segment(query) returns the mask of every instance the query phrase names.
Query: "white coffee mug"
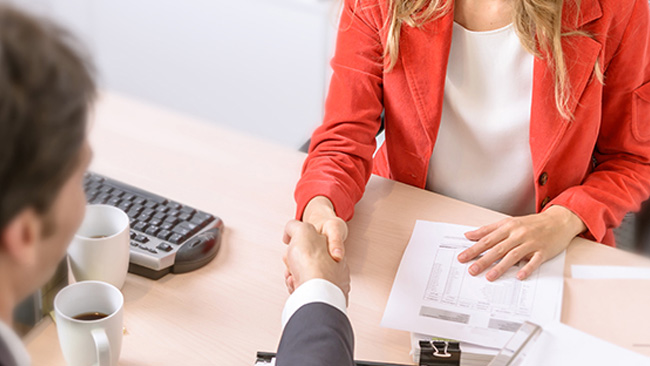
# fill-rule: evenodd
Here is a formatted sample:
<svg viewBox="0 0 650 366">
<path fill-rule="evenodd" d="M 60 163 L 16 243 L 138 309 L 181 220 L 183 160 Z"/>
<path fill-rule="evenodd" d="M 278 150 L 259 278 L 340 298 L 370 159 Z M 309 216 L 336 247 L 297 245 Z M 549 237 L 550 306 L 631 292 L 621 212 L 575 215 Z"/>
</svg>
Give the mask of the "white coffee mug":
<svg viewBox="0 0 650 366">
<path fill-rule="evenodd" d="M 56 323 L 59 340 L 63 355 L 68 365 L 73 366 L 87 366 L 91 365 L 104 366 L 113 366 L 117 365 L 121 349 L 123 333 L 123 306 L 124 300 L 121 293 L 116 287 L 102 281 L 83 281 L 67 286 L 58 293 L 54 301 L 54 307 L 56 315 Z M 95 320 L 83 320 L 75 318 L 91 318 L 91 314 L 99 314 Z"/>
<path fill-rule="evenodd" d="M 76 281 L 95 280 L 107 282 L 121 289 L 125 281 L 129 263 L 130 245 L 130 230 L 129 219 L 126 213 L 115 207 L 107 205 L 89 205 L 86 209 L 85 217 L 68 250 L 71 269 Z"/>
</svg>

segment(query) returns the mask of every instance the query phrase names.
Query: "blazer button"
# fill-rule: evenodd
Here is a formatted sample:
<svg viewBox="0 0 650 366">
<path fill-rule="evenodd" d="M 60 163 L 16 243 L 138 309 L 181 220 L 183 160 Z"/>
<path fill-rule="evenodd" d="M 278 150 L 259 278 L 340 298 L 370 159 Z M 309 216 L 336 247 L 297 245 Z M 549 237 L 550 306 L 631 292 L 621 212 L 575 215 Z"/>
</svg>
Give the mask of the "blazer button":
<svg viewBox="0 0 650 366">
<path fill-rule="evenodd" d="M 541 203 L 541 209 L 545 209 L 544 208 L 550 201 L 550 196 L 549 198 L 548 196 L 544 198 Z"/>
<path fill-rule="evenodd" d="M 543 172 L 540 176 L 538 180 L 540 186 L 544 186 L 547 183 L 548 179 L 548 174 L 545 172 Z"/>
</svg>

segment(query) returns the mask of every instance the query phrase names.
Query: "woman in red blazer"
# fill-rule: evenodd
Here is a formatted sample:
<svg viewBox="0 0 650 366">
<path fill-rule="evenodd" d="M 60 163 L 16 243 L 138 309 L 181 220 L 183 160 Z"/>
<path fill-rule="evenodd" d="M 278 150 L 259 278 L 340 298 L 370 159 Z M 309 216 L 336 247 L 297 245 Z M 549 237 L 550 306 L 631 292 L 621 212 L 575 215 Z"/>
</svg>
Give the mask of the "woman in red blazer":
<svg viewBox="0 0 650 366">
<path fill-rule="evenodd" d="M 312 224 L 328 237 L 331 256 L 342 259 L 347 229 L 345 222 L 352 217 L 354 205 L 360 200 L 371 173 L 422 188 L 426 187 L 429 164 L 441 122 L 443 98 L 454 21 L 469 29 L 487 30 L 513 23 L 522 44 L 534 56 L 529 139 L 534 185 L 535 210 L 531 214 L 507 219 L 467 233 L 467 238 L 478 242 L 458 256 L 463 263 L 485 253 L 469 270 L 475 276 L 501 259 L 485 276 L 490 280 L 496 279 L 511 266 L 526 258 L 529 262 L 517 274 L 520 279 L 527 277 L 542 263 L 560 253 L 577 234 L 608 245 L 615 245 L 612 229 L 619 225 L 625 213 L 634 210 L 650 195 L 650 27 L 648 0 L 514 0 L 510 1 L 432 0 L 345 0 L 342 13 L 335 55 L 331 63 L 333 71 L 323 124 L 314 133 L 301 178 L 296 187 L 297 218 Z M 381 112 L 385 111 L 385 141 L 373 158 Z M 481 189 L 481 181 L 476 181 L 476 189 Z"/>
</svg>

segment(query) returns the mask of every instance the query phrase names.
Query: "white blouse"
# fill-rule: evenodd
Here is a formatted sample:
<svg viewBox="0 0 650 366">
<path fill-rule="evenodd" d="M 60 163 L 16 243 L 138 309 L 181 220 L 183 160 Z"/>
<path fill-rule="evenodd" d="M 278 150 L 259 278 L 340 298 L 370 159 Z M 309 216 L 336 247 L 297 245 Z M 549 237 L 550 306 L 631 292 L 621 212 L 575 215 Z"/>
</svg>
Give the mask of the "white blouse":
<svg viewBox="0 0 650 366">
<path fill-rule="evenodd" d="M 441 125 L 429 165 L 427 180 L 427 189 L 457 199 L 515 216 L 535 213 L 534 179 L 529 139 L 534 57 L 523 48 L 512 24 L 496 30 L 481 32 L 470 31 L 454 23 L 452 41 L 447 70 Z"/>
</svg>

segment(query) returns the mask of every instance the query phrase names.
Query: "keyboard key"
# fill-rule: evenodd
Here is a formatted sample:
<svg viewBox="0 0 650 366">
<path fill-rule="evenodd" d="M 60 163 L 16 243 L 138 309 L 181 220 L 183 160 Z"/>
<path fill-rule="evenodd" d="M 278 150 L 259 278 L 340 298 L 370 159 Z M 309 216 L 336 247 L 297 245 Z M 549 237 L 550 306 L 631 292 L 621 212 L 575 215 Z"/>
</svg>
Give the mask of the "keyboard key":
<svg viewBox="0 0 650 366">
<path fill-rule="evenodd" d="M 151 225 L 159 226 L 164 222 L 161 219 L 154 217 L 150 219 L 148 223 Z"/>
<path fill-rule="evenodd" d="M 140 244 L 134 241 L 132 241 L 131 240 L 130 245 L 134 247 L 138 247 L 139 245 Z"/>
<path fill-rule="evenodd" d="M 196 213 L 194 217 L 199 219 L 211 221 L 214 217 L 213 215 L 200 211 Z"/>
<path fill-rule="evenodd" d="M 105 179 L 102 177 L 91 173 L 90 175 L 89 173 L 89 179 L 94 182 L 96 183 L 100 183 L 104 182 Z"/>
<path fill-rule="evenodd" d="M 183 222 L 179 224 L 176 227 L 184 228 L 188 230 L 189 230 L 190 234 L 192 235 L 196 233 L 199 229 L 198 225 L 188 222 Z"/>
<path fill-rule="evenodd" d="M 168 217 L 169 216 L 173 216 L 175 217 L 179 216 L 180 212 L 180 211 L 173 209 L 172 209 L 167 212 Z"/>
<path fill-rule="evenodd" d="M 103 192 L 99 194 L 96 199 L 101 201 L 103 203 L 110 199 L 110 194 Z"/>
<path fill-rule="evenodd" d="M 190 207 L 186 206 L 183 207 L 179 210 L 184 213 L 188 213 L 188 214 L 192 215 L 196 213 L 196 210 Z"/>
<path fill-rule="evenodd" d="M 158 219 L 163 220 L 165 219 L 167 215 L 165 213 L 161 212 L 156 212 L 154 216 L 153 217 Z"/>
<path fill-rule="evenodd" d="M 170 231 L 175 225 L 169 222 L 164 222 L 161 226 L 160 224 L 161 229 L 165 230 L 169 230 Z"/>
<path fill-rule="evenodd" d="M 116 197 L 113 197 L 107 201 L 107 204 L 114 206 L 118 206 L 121 202 L 121 199 Z"/>
<path fill-rule="evenodd" d="M 117 197 L 121 198 L 123 196 L 124 192 L 124 191 L 118 189 L 114 189 L 111 193 L 113 197 Z"/>
<path fill-rule="evenodd" d="M 117 207 L 126 212 L 131 208 L 132 205 L 133 204 L 127 201 L 124 201 Z"/>
<path fill-rule="evenodd" d="M 113 191 L 113 188 L 109 186 L 103 185 L 105 186 L 103 186 L 99 189 L 101 193 L 102 192 L 105 193 L 109 193 Z"/>
<path fill-rule="evenodd" d="M 131 201 L 133 200 L 135 196 L 132 194 L 127 192 L 126 191 L 122 197 L 123 200 L 127 201 Z"/>
<path fill-rule="evenodd" d="M 130 231 L 130 239 L 134 239 L 137 235 L 134 231 Z"/>
<path fill-rule="evenodd" d="M 156 213 L 154 209 L 150 208 L 146 208 L 140 213 L 148 216 L 152 216 Z"/>
<path fill-rule="evenodd" d="M 190 223 L 197 225 L 200 229 L 201 228 L 205 227 L 208 222 L 208 220 L 203 219 L 196 217 L 195 217 L 190 220 Z"/>
<path fill-rule="evenodd" d="M 104 201 L 97 197 L 96 197 L 92 200 L 88 201 L 88 203 L 93 204 L 102 204 L 103 202 Z"/>
<path fill-rule="evenodd" d="M 174 244 L 178 244 L 182 242 L 184 238 L 181 235 L 174 233 L 169 239 L 170 242 Z"/>
<path fill-rule="evenodd" d="M 156 226 L 152 225 L 151 225 L 146 229 L 145 233 L 152 236 L 156 236 L 156 235 L 160 230 L 160 228 Z"/>
<path fill-rule="evenodd" d="M 148 222 L 150 218 L 150 216 L 145 214 L 141 214 L 136 218 L 140 221 Z"/>
<path fill-rule="evenodd" d="M 149 240 L 146 236 L 142 235 L 137 235 L 135 239 L 137 241 L 141 243 L 147 243 Z"/>
<path fill-rule="evenodd" d="M 172 234 L 172 232 L 168 230 L 163 229 L 158 232 L 157 237 L 158 238 L 162 240 L 168 240 L 169 238 Z"/>
<path fill-rule="evenodd" d="M 146 200 L 142 197 L 138 196 L 135 196 L 135 198 L 133 200 L 134 203 L 139 205 L 143 205 L 144 204 Z"/>
<path fill-rule="evenodd" d="M 152 209 L 154 209 L 159 205 L 155 202 L 153 201 L 148 201 L 145 203 L 145 207 Z"/>
<path fill-rule="evenodd" d="M 134 202 L 133 203 L 132 209 L 137 210 L 139 211 L 137 212 L 142 212 L 144 210 L 144 206 L 140 204 L 138 204 Z"/>
<path fill-rule="evenodd" d="M 133 229 L 138 231 L 143 232 L 147 229 L 148 225 L 146 222 L 138 222 L 133 228 Z"/>
<path fill-rule="evenodd" d="M 176 202 L 169 202 L 168 204 L 167 202 L 167 207 L 172 208 L 170 209 L 178 210 L 182 208 L 182 205 Z"/>
<path fill-rule="evenodd" d="M 164 221 L 165 223 L 169 223 L 173 225 L 176 225 L 179 221 L 176 217 L 170 216 L 168 216 Z"/>
<path fill-rule="evenodd" d="M 172 229 L 172 232 L 176 233 L 182 236 L 187 236 L 191 234 L 191 230 L 187 228 L 181 226 L 177 226 Z"/>
<path fill-rule="evenodd" d="M 189 221 L 191 219 L 192 215 L 188 213 L 180 212 L 182 213 L 178 216 L 179 220 L 184 221 Z"/>
<path fill-rule="evenodd" d="M 90 182 L 87 186 L 87 188 L 93 190 L 97 190 L 101 187 L 101 183 L 97 182 L 90 181 Z"/>
<path fill-rule="evenodd" d="M 157 248 L 166 252 L 172 251 L 173 247 L 166 243 L 162 243 L 158 245 Z"/>
</svg>

